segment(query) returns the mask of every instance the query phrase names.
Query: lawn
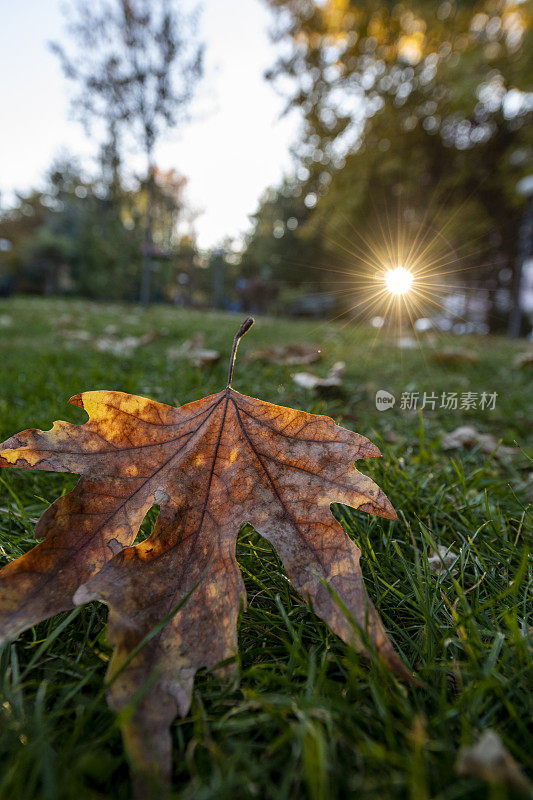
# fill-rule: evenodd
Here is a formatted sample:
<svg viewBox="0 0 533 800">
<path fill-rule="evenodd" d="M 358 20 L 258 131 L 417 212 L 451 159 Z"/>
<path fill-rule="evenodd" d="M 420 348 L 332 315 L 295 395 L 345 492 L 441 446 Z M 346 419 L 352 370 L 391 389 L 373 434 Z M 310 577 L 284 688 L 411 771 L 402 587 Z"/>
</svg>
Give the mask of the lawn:
<svg viewBox="0 0 533 800">
<path fill-rule="evenodd" d="M 234 380 L 236 390 L 276 403 L 324 414 L 374 440 L 384 457 L 357 464 L 380 484 L 399 513 L 394 523 L 338 506 L 333 510 L 363 553 L 362 564 L 368 590 L 399 653 L 421 679 L 421 688 L 403 685 L 376 660 L 368 663 L 334 636 L 293 591 L 271 546 L 247 525 L 238 534 L 237 551 L 248 593 L 248 607 L 239 620 L 239 685 L 228 685 L 208 671 L 198 674 L 191 713 L 174 724 L 174 793 L 185 800 L 252 798 L 331 800 L 338 798 L 442 800 L 524 797 L 516 787 L 456 773 L 459 749 L 474 744 L 488 728 L 497 732 L 514 758 L 532 778 L 532 585 L 528 564 L 532 528 L 533 468 L 531 461 L 532 371 L 513 364 L 527 346 L 492 337 L 426 338 L 416 347 L 399 348 L 388 331 L 333 323 L 295 322 L 261 318 L 241 344 Z M 83 422 L 85 414 L 65 401 L 82 390 L 106 388 L 141 394 L 175 406 L 215 392 L 225 386 L 228 353 L 241 316 L 155 307 L 144 313 L 135 307 L 95 305 L 88 302 L 14 298 L 0 302 L 0 440 L 27 427 L 48 429 L 55 418 Z M 104 699 L 103 683 L 110 650 L 105 638 L 106 606 L 95 603 L 41 624 L 0 650 L 1 696 L 0 717 L 0 800 L 129 799 L 129 777 L 119 732 Z M 34 522 L 54 498 L 73 487 L 75 476 L 0 470 L 0 559 L 3 564 L 31 548 Z M 246 360 L 246 354 L 261 345 L 313 341 L 323 350 L 321 364 L 299 368 Z M 223 352 L 220 363 L 202 368 L 167 359 L 167 351 L 200 330 L 205 332 L 205 346 Z M 443 435 L 467 424 L 517 450 L 514 455 L 482 452 L 481 447 L 444 449 Z M 343 389 L 329 394 L 312 393 L 296 386 L 290 375 L 300 368 L 324 376 L 338 359 L 347 362 Z M 439 408 L 441 393 L 497 393 L 495 409 Z M 150 342 L 128 353 L 98 352 L 97 338 L 136 336 L 157 331 Z M 437 395 L 436 408 L 403 410 L 399 399 L 404 392 Z M 439 544 L 458 554 L 451 570 L 431 571 L 428 558 Z M 470 351 L 474 364 L 437 363 L 433 355 L 450 346 Z M 394 409 L 376 411 L 375 393 L 384 388 L 398 398 Z"/>
</svg>

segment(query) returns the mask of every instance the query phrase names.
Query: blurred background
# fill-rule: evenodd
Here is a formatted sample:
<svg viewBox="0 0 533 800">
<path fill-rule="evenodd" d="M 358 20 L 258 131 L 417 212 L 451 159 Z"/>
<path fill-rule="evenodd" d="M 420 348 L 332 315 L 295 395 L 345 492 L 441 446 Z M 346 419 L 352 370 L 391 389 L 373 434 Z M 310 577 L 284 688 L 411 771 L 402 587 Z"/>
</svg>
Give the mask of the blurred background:
<svg viewBox="0 0 533 800">
<path fill-rule="evenodd" d="M 531 3 L 514 0 L 368 2 L 360 0 L 206 0 L 200 8 L 181 0 L 50 0 L 11 5 L 1 32 L 2 104 L 4 123 L 0 132 L 0 295 L 49 295 L 126 302 L 366 322 L 377 329 L 393 324 L 423 332 L 531 334 L 533 307 L 533 9 Z"/>
</svg>

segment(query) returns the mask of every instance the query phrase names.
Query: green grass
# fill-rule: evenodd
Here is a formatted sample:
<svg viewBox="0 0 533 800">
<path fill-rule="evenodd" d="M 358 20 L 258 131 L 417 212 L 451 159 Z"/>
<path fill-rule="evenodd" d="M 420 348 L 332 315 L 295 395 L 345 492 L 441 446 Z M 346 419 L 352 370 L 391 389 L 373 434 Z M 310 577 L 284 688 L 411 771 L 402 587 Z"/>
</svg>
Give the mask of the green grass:
<svg viewBox="0 0 533 800">
<path fill-rule="evenodd" d="M 337 421 L 370 437 L 382 450 L 383 458 L 362 463 L 360 469 L 375 477 L 398 510 L 400 521 L 392 523 L 339 506 L 334 511 L 363 552 L 362 564 L 368 590 L 398 651 L 419 675 L 424 688 L 405 687 L 377 662 L 367 663 L 335 637 L 291 589 L 271 545 L 247 526 L 240 531 L 237 548 L 250 602 L 240 621 L 239 685 L 226 685 L 211 672 L 198 674 L 190 715 L 174 724 L 174 795 L 187 800 L 254 798 L 329 800 L 345 798 L 436 800 L 515 797 L 511 788 L 455 774 L 458 749 L 474 742 L 487 727 L 497 731 L 516 760 L 530 770 L 533 748 L 530 572 L 532 465 L 524 453 L 531 452 L 531 372 L 513 367 L 513 356 L 525 348 L 505 340 L 469 337 L 452 343 L 479 354 L 479 362 L 466 368 L 437 366 L 429 356 L 443 341 L 428 340 L 418 349 L 398 350 L 388 334 L 358 327 L 261 319 L 241 345 L 234 381 L 237 390 L 270 401 L 332 416 Z M 14 298 L 0 304 L 0 440 L 27 427 L 49 428 L 56 418 L 82 422 L 85 414 L 65 401 L 81 390 L 108 388 L 146 395 L 178 405 L 218 391 L 225 384 L 227 354 L 241 317 L 156 307 L 145 313 L 130 307 L 92 305 L 85 302 Z M 130 797 L 129 777 L 120 736 L 102 690 L 110 650 L 104 638 L 106 607 L 93 604 L 39 625 L 0 651 L 0 800 L 74 800 Z M 71 488 L 76 477 L 5 469 L 0 472 L 0 557 L 3 564 L 31 548 L 34 522 L 53 499 Z M 344 391 L 323 397 L 296 388 L 290 377 L 295 368 L 245 362 L 246 352 L 265 343 L 315 342 L 323 348 L 323 362 L 308 369 L 324 375 L 335 360 L 347 361 Z M 380 387 L 393 392 L 499 392 L 495 410 L 423 411 L 375 411 L 374 395 Z M 508 460 L 468 450 L 444 451 L 442 434 L 469 423 L 510 445 L 516 440 L 524 451 Z M 128 358 L 103 354 L 71 333 L 82 329 L 97 337 L 111 323 L 124 335 L 156 329 L 163 334 Z M 221 363 L 203 370 L 167 361 L 165 351 L 200 329 L 206 333 L 206 345 L 223 351 Z M 437 543 L 457 552 L 456 574 L 431 574 L 427 555 Z"/>
</svg>

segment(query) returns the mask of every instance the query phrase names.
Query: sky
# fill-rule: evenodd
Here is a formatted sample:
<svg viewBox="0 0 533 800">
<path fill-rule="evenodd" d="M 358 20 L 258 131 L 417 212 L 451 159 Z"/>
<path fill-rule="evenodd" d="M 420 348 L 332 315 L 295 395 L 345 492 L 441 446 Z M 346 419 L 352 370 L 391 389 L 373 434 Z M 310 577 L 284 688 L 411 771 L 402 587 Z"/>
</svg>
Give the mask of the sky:
<svg viewBox="0 0 533 800">
<path fill-rule="evenodd" d="M 263 72 L 275 62 L 276 50 L 267 33 L 273 19 L 261 0 L 203 0 L 199 34 L 206 46 L 205 76 L 193 107 L 193 122 L 179 132 L 171 132 L 157 149 L 157 165 L 164 170 L 174 168 L 188 177 L 187 200 L 192 207 L 201 212 L 194 224 L 200 247 L 209 248 L 221 243 L 228 236 L 235 239 L 237 247 L 242 236 L 250 227 L 249 215 L 257 209 L 259 198 L 267 187 L 277 183 L 291 167 L 289 148 L 296 136 L 298 122 L 294 114 L 281 118 L 284 102 L 263 78 Z M 89 162 L 97 150 L 97 144 L 86 137 L 81 125 L 71 118 L 69 107 L 70 86 L 63 77 L 56 57 L 49 51 L 48 41 L 64 39 L 63 0 L 0 0 L 0 106 L 2 117 L 0 128 L 0 197 L 4 206 L 11 199 L 13 191 L 42 185 L 44 175 L 54 158 L 67 151 Z"/>
</svg>

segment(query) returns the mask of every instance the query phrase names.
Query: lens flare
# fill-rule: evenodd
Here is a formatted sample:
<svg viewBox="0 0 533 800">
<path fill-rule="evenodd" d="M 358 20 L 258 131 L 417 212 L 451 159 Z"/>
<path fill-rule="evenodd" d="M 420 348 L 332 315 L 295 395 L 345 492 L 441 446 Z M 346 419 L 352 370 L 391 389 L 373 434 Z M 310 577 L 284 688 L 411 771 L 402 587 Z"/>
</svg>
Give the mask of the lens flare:
<svg viewBox="0 0 533 800">
<path fill-rule="evenodd" d="M 404 330 L 412 330 L 417 340 L 422 331 L 418 323 L 422 319 L 432 327 L 438 328 L 448 313 L 445 297 L 464 291 L 461 272 L 475 268 L 474 255 L 470 242 L 464 242 L 458 251 L 449 240 L 448 229 L 458 212 L 448 215 L 447 209 L 438 205 L 437 200 L 431 200 L 425 212 L 399 204 L 394 217 L 385 210 L 368 221 L 366 230 L 362 231 L 345 219 L 338 221 L 339 228 L 327 236 L 328 245 L 338 256 L 338 263 L 312 267 L 326 272 L 331 281 L 330 294 L 342 309 L 338 315 L 347 325 L 353 322 L 368 322 L 376 330 L 375 339 L 395 330 L 399 338 Z"/>
<path fill-rule="evenodd" d="M 412 285 L 413 281 L 413 275 L 409 270 L 402 266 L 397 266 L 396 268 L 387 270 L 385 273 L 384 277 L 387 288 L 393 295 L 402 295 L 408 292 Z"/>
</svg>

